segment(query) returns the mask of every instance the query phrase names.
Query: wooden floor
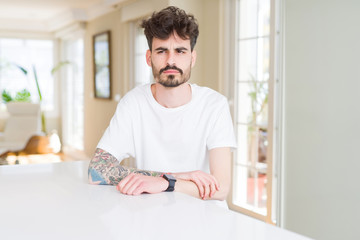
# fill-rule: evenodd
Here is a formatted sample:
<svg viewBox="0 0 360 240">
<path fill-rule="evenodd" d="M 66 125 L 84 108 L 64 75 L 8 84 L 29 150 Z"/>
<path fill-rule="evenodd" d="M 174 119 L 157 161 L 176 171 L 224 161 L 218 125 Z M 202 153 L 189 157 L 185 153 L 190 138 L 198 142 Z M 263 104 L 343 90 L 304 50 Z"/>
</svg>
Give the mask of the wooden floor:
<svg viewBox="0 0 360 240">
<path fill-rule="evenodd" d="M 52 163 L 70 161 L 79 160 L 72 157 L 63 153 L 59 153 L 55 154 L 51 153 L 49 154 L 27 154 L 29 155 L 21 154 L 22 155 L 9 154 L 6 158 L 0 159 L 0 165 L 8 165 L 25 164 L 29 164 L 48 163 Z"/>
</svg>

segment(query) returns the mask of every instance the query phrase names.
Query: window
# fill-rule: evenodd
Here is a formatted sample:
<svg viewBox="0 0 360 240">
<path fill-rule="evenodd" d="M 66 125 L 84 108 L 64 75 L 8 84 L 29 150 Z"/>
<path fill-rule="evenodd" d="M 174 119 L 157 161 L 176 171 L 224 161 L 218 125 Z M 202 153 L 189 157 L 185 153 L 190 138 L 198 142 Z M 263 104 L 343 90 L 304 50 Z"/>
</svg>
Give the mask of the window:
<svg viewBox="0 0 360 240">
<path fill-rule="evenodd" d="M 237 69 L 234 85 L 235 89 L 235 106 L 234 104 L 235 125 L 238 144 L 238 148 L 236 152 L 233 171 L 234 175 L 233 184 L 232 204 L 235 209 L 265 221 L 270 222 L 275 222 L 273 210 L 274 210 L 273 203 L 275 195 L 272 186 L 274 180 L 272 150 L 273 144 L 272 137 L 273 125 L 272 114 L 274 109 L 269 97 L 273 94 L 271 74 L 273 72 L 270 53 L 275 50 L 271 48 L 270 42 L 272 32 L 270 28 L 271 24 L 270 3 L 276 1 L 268 0 L 234 0 L 235 6 L 236 31 L 235 35 L 235 69 Z"/>
<path fill-rule="evenodd" d="M 33 65 L 36 70 L 40 88 L 42 93 L 42 109 L 46 111 L 55 111 L 54 83 L 54 79 L 51 74 L 51 70 L 53 67 L 53 60 L 54 44 L 52 40 L 14 39 L 16 38 L 0 38 L 0 61 L 1 66 L 0 73 L 0 91 L 7 90 L 10 94 L 15 95 L 16 92 L 26 89 L 30 92 L 32 101 L 37 102 L 39 101 L 39 97 L 34 76 Z M 16 65 L 21 66 L 29 72 L 26 76 Z"/>
<path fill-rule="evenodd" d="M 151 68 L 147 65 L 146 60 L 146 51 L 149 49 L 148 46 L 146 37 L 143 32 L 143 28 L 141 28 L 138 21 L 136 21 L 131 23 L 130 28 L 131 32 L 130 36 L 132 38 L 130 42 L 132 45 L 132 62 L 133 66 L 132 75 L 133 82 L 132 83 L 132 88 L 143 84 L 153 82 L 153 77 Z"/>
<path fill-rule="evenodd" d="M 72 39 L 64 40 L 63 48 L 65 59 L 69 61 L 70 65 L 64 68 L 63 88 L 64 90 L 62 94 L 63 104 L 63 143 L 67 152 L 72 151 L 83 151 L 84 147 L 84 77 L 83 73 L 84 65 L 84 46 L 82 37 L 77 39 Z"/>
</svg>

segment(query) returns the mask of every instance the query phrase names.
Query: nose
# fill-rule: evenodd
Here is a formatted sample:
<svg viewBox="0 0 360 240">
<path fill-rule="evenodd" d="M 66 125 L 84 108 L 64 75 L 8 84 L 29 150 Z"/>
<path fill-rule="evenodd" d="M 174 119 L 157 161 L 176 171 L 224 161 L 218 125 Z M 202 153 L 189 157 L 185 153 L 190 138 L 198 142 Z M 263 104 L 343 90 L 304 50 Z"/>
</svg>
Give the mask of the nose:
<svg viewBox="0 0 360 240">
<path fill-rule="evenodd" d="M 175 54 L 171 51 L 170 52 L 169 50 L 167 59 L 167 63 L 169 66 L 173 66 L 175 63 Z"/>
</svg>

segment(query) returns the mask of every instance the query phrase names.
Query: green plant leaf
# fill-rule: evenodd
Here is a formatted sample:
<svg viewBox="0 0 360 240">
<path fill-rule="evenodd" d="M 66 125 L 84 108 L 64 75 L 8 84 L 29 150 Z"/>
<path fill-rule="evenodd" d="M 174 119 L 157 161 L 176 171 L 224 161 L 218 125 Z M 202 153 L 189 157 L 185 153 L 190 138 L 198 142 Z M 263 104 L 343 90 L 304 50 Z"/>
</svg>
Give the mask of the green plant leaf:
<svg viewBox="0 0 360 240">
<path fill-rule="evenodd" d="M 52 76 L 53 74 L 64 66 L 71 63 L 69 62 L 71 61 L 63 61 L 59 63 L 54 67 L 52 68 L 51 72 Z"/>
<path fill-rule="evenodd" d="M 15 97 L 15 101 L 22 102 L 30 102 L 31 100 L 31 96 L 30 92 L 26 89 L 22 89 L 24 90 L 17 92 Z"/>
<path fill-rule="evenodd" d="M 13 65 L 23 72 L 25 76 L 26 75 L 27 77 L 28 71 L 26 69 L 19 65 L 14 63 Z"/>
<path fill-rule="evenodd" d="M 36 84 L 37 87 L 39 98 L 40 103 L 42 100 L 42 96 L 38 81 L 37 72 L 35 66 L 35 65 L 32 66 L 33 70 L 34 77 Z"/>
<path fill-rule="evenodd" d="M 13 101 L 13 97 L 12 99 L 11 95 L 8 91 L 4 90 L 3 89 L 2 95 L 2 99 L 4 103 L 7 103 Z"/>
</svg>

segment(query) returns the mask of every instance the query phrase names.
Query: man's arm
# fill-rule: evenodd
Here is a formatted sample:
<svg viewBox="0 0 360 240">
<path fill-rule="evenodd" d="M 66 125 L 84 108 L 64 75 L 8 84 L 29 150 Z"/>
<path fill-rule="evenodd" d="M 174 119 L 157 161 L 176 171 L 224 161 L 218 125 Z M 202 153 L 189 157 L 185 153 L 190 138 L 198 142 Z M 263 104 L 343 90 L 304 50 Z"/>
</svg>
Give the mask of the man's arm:
<svg viewBox="0 0 360 240">
<path fill-rule="evenodd" d="M 191 195 L 195 197 L 205 199 L 222 200 L 226 199 L 230 189 L 231 181 L 231 153 L 229 147 L 223 147 L 221 148 L 215 148 L 211 150 L 209 154 L 210 160 L 210 177 L 204 173 L 200 171 L 191 172 L 187 173 L 178 173 L 172 174 L 178 179 L 175 185 L 175 191 L 182 192 Z M 214 181 L 210 180 L 212 176 L 216 180 Z M 203 182 L 203 184 L 196 183 L 198 181 Z"/>
<path fill-rule="evenodd" d="M 97 148 L 93 158 L 89 164 L 88 173 L 89 181 L 91 184 L 112 185 L 116 185 L 124 178 L 132 173 L 136 173 L 141 174 L 145 176 L 160 176 L 163 174 L 159 172 L 149 171 L 144 171 L 133 168 L 126 167 L 121 165 L 117 159 L 109 153 L 99 148 Z"/>
<path fill-rule="evenodd" d="M 229 147 L 224 147 L 222 148 L 217 148 L 210 150 L 209 156 L 210 158 L 210 174 L 201 171 L 197 171 L 178 173 L 171 173 L 177 180 L 175 184 L 175 191 L 181 192 L 204 200 L 224 200 L 226 199 L 230 189 L 231 179 L 231 153 Z M 167 188 L 168 184 L 164 184 L 164 178 L 143 176 L 138 174 L 131 174 L 118 183 L 117 189 L 124 194 L 133 195 L 137 195 L 143 192 L 154 193 L 163 191 Z"/>
<path fill-rule="evenodd" d="M 104 150 L 97 148 L 94 156 L 89 165 L 88 174 L 90 184 L 117 185 L 117 188 L 121 193 L 131 195 L 138 195 L 144 192 L 151 193 L 157 193 L 166 190 L 168 182 L 160 176 L 164 173 L 159 172 L 138 170 L 138 169 L 122 166 L 116 158 Z M 227 162 L 226 155 L 224 155 L 220 149 L 216 150 L 210 150 L 210 165 L 211 175 L 201 171 L 178 173 L 172 173 L 177 179 L 175 186 L 175 191 L 182 192 L 192 196 L 204 199 L 222 199 L 220 195 L 214 193 L 221 189 L 223 193 L 226 187 L 219 189 L 219 185 L 216 176 L 219 175 L 221 180 L 221 184 L 225 183 L 218 172 L 223 170 Z M 230 160 L 230 152 L 228 149 L 229 155 Z M 220 164 L 220 168 L 216 166 Z"/>
</svg>

